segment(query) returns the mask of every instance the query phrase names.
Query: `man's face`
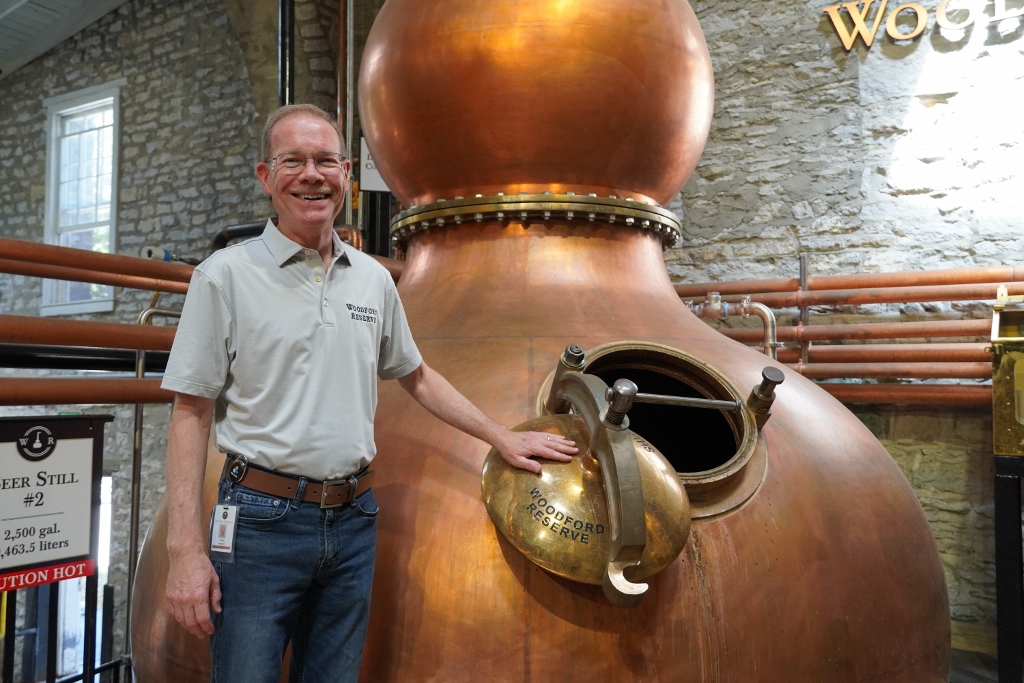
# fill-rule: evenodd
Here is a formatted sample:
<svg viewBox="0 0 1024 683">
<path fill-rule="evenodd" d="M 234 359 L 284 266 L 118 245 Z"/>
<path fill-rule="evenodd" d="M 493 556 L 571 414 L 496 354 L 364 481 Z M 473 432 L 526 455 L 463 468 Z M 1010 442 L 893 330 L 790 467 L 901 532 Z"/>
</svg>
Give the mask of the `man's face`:
<svg viewBox="0 0 1024 683">
<path fill-rule="evenodd" d="M 289 169 L 278 163 L 261 161 L 257 166 L 257 176 L 279 215 L 279 228 L 307 233 L 310 229 L 320 230 L 331 225 L 342 208 L 348 185 L 348 175 L 351 165 L 346 159 L 338 170 L 329 171 L 317 167 L 312 158 L 323 152 L 342 153 L 337 132 L 328 122 L 306 114 L 296 114 L 280 120 L 271 131 L 270 157 L 291 154 L 308 157 L 301 168 Z"/>
</svg>

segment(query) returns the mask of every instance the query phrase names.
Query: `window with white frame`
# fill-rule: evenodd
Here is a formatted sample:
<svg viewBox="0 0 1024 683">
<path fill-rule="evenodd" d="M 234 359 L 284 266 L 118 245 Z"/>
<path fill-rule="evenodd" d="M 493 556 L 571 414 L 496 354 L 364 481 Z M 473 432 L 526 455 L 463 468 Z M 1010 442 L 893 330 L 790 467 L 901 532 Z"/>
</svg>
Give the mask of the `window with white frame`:
<svg viewBox="0 0 1024 683">
<path fill-rule="evenodd" d="M 120 80 L 46 100 L 50 130 L 47 160 L 47 177 L 45 239 L 46 243 L 112 254 L 115 244 L 116 230 L 119 93 L 126 80 Z M 41 314 L 48 315 L 109 311 L 113 309 L 113 286 L 88 283 L 45 280 Z"/>
</svg>

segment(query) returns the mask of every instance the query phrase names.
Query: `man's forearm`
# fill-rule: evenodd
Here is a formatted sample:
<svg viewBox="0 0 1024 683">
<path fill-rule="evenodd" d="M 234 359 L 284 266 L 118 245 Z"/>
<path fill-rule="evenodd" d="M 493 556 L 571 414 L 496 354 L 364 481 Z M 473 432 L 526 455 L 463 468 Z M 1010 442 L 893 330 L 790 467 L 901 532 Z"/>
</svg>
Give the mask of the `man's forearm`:
<svg viewBox="0 0 1024 683">
<path fill-rule="evenodd" d="M 444 378 L 424 364 L 416 370 L 399 380 L 402 386 L 425 408 L 435 416 L 456 428 L 492 445 L 508 463 L 515 467 L 538 473 L 542 466 L 532 458 L 537 456 L 551 460 L 567 461 L 578 452 L 574 442 L 559 434 L 535 432 L 514 432 L 488 417 L 460 393 Z"/>
<path fill-rule="evenodd" d="M 168 551 L 173 554 L 205 550 L 202 536 L 201 507 L 202 485 L 205 473 L 212 412 L 212 401 L 192 398 L 180 398 L 175 401 L 169 429 L 166 474 L 168 513 Z"/>
<path fill-rule="evenodd" d="M 460 393 L 441 375 L 424 364 L 413 374 L 420 373 L 418 377 L 403 378 L 399 380 L 413 398 L 436 417 L 462 431 L 497 447 L 507 432 L 507 428 L 490 418 Z"/>
</svg>

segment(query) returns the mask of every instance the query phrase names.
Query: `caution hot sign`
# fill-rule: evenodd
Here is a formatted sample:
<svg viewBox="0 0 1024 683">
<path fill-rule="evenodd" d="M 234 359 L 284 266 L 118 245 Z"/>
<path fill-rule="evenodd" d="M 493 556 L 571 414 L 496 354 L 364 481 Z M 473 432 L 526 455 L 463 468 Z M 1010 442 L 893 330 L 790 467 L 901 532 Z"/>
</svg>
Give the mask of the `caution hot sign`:
<svg viewBox="0 0 1024 683">
<path fill-rule="evenodd" d="M 90 575 L 94 572 L 97 541 L 103 426 L 111 416 L 71 416 L 0 419 L 0 592 Z"/>
</svg>

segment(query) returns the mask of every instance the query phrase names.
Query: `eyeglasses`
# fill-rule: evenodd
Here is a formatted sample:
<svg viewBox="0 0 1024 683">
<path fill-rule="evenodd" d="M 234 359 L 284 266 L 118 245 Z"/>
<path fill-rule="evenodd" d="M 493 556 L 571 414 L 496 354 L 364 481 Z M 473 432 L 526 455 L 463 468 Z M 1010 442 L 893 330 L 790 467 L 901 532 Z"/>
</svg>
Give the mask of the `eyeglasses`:
<svg viewBox="0 0 1024 683">
<path fill-rule="evenodd" d="M 316 168 L 322 173 L 340 173 L 346 159 L 341 153 L 321 152 L 314 156 L 308 157 L 298 153 L 287 153 L 268 159 L 267 162 L 273 164 L 288 173 L 295 173 L 304 168 L 308 159 L 313 159 Z"/>
</svg>

